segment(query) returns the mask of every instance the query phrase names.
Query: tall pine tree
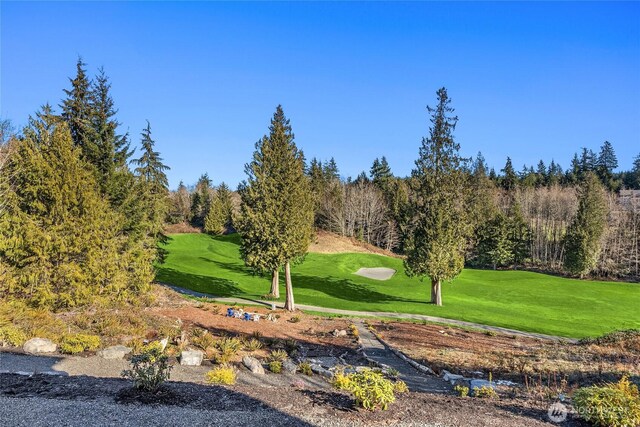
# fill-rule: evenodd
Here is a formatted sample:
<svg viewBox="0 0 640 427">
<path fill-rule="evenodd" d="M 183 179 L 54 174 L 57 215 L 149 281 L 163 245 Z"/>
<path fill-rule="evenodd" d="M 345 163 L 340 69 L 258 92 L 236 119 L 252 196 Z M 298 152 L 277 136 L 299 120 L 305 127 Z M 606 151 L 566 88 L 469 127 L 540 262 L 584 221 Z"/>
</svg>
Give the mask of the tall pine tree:
<svg viewBox="0 0 640 427">
<path fill-rule="evenodd" d="M 413 193 L 410 201 L 413 215 L 413 228 L 406 245 L 407 256 L 405 263 L 407 273 L 412 276 L 429 277 L 431 281 L 431 302 L 437 305 L 442 305 L 441 283 L 455 278 L 463 270 L 465 245 L 468 231 L 464 202 L 465 198 L 465 177 L 461 169 L 464 160 L 459 154 L 460 145 L 454 141 L 453 134 L 458 118 L 453 116 L 454 110 L 445 88 L 437 90 L 438 104 L 435 108 L 427 107 L 431 117 L 430 136 L 423 139 L 415 169 L 412 172 L 412 181 Z"/>
</svg>

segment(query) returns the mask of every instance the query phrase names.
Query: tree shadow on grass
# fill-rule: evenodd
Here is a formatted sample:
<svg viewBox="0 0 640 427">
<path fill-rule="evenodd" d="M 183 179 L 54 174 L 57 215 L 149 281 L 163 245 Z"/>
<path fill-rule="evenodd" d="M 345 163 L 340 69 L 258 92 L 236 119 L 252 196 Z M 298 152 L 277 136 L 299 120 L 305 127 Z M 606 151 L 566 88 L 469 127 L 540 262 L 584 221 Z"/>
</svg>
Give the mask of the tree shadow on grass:
<svg viewBox="0 0 640 427">
<path fill-rule="evenodd" d="M 162 268 L 157 271 L 156 278 L 159 281 L 201 292 L 223 297 L 230 297 L 239 295 L 243 292 L 236 283 L 230 280 L 222 278 L 210 276 L 197 275 L 184 272 L 173 269 L 166 268 Z"/>
</svg>

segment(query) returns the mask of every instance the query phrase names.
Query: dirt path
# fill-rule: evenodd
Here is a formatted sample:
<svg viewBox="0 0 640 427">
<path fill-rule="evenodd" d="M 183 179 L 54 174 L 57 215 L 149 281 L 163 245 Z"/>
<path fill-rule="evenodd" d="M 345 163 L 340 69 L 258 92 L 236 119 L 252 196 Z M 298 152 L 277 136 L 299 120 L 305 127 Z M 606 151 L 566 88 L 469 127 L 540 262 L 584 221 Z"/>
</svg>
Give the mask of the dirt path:
<svg viewBox="0 0 640 427">
<path fill-rule="evenodd" d="M 374 334 L 361 322 L 357 322 L 356 325 L 358 329 L 360 342 L 367 357 L 382 365 L 391 367 L 399 372 L 399 378 L 405 382 L 411 391 L 418 392 L 441 393 L 449 393 L 451 390 L 449 383 L 435 376 L 429 376 L 420 372 L 406 362 L 402 360 L 376 338 Z"/>
<path fill-rule="evenodd" d="M 454 326 L 477 329 L 499 333 L 524 337 L 528 338 L 561 341 L 572 343 L 578 342 L 576 339 L 522 331 L 506 328 L 481 324 L 458 320 L 425 315 L 389 312 L 360 311 L 337 309 L 315 306 L 296 304 L 297 309 L 317 312 L 342 315 L 354 317 L 377 317 L 410 320 L 417 320 L 450 325 Z M 283 308 L 283 303 L 235 297 L 217 297 L 213 295 L 190 290 L 166 283 L 162 283 L 158 282 L 158 284 L 165 286 L 179 293 L 196 297 L 212 299 L 219 302 L 231 304 L 254 304 L 263 305 L 269 307 L 273 304 L 276 308 Z"/>
</svg>

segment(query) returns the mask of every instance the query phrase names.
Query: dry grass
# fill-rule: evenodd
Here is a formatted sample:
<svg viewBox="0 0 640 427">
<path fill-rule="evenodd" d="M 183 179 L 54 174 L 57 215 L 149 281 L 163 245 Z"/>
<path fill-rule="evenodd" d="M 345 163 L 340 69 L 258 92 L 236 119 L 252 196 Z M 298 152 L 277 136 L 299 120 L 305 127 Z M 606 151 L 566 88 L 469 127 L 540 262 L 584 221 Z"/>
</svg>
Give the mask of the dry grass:
<svg viewBox="0 0 640 427">
<path fill-rule="evenodd" d="M 318 230 L 316 239 L 309 245 L 309 252 L 326 254 L 347 253 L 358 253 L 377 254 L 399 258 L 400 256 L 394 253 L 364 242 L 358 241 L 357 239 L 342 236 L 322 230 Z"/>
</svg>

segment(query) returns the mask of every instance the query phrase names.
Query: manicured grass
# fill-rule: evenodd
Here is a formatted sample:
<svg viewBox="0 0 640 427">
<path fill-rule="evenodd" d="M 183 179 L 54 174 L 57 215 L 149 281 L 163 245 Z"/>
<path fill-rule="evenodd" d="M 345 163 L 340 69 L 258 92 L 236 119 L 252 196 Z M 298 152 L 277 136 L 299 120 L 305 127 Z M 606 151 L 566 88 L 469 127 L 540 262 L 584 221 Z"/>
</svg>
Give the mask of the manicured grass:
<svg viewBox="0 0 640 427">
<path fill-rule="evenodd" d="M 466 269 L 456 280 L 443 286 L 444 307 L 437 307 L 427 303 L 430 295 L 429 283 L 405 276 L 402 260 L 373 254 L 323 254 L 309 253 L 303 263 L 292 268 L 292 277 L 296 303 L 351 310 L 413 313 L 430 315 L 553 335 L 579 338 L 598 335 L 618 329 L 640 328 L 640 284 L 575 280 L 525 271 L 498 271 Z M 171 236 L 166 248 L 169 253 L 165 263 L 159 267 L 157 280 L 213 295 L 258 298 L 269 291 L 270 277 L 253 276 L 244 266 L 239 254 L 239 239 L 237 235 L 214 237 L 203 234 L 179 234 Z M 398 272 L 388 281 L 377 281 L 352 274 L 362 267 L 389 267 Z"/>
</svg>

